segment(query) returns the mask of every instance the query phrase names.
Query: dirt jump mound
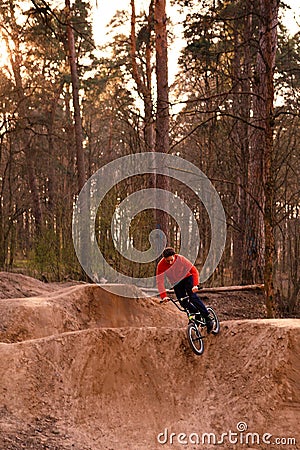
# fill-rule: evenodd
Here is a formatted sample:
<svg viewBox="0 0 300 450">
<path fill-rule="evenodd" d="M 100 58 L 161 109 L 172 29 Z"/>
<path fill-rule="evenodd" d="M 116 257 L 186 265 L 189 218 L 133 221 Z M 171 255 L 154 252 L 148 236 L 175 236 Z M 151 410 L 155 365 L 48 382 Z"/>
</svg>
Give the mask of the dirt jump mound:
<svg viewBox="0 0 300 450">
<path fill-rule="evenodd" d="M 0 449 L 99 450 L 111 449 L 115 450 L 200 449 L 218 448 L 233 449 L 299 449 L 300 439 L 298 428 L 300 407 L 300 320 L 247 320 L 222 322 L 220 335 L 206 337 L 204 355 L 195 356 L 187 343 L 184 318 L 171 308 L 162 308 L 155 299 L 146 298 L 132 286 L 132 299 L 113 294 L 96 285 L 82 285 L 32 298 L 1 300 L 0 387 Z"/>
</svg>

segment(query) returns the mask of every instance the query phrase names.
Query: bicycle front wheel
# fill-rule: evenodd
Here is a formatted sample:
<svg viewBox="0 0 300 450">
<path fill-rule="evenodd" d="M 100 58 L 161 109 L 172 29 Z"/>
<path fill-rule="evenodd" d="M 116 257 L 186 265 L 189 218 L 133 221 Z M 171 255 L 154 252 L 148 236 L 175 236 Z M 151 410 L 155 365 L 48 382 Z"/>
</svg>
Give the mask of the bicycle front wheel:
<svg viewBox="0 0 300 450">
<path fill-rule="evenodd" d="M 195 323 L 190 323 L 188 326 L 187 331 L 187 335 L 189 343 L 192 349 L 195 354 L 200 355 L 203 353 L 204 349 L 204 345 L 203 336 L 202 336 L 200 331 L 196 325 Z"/>
<path fill-rule="evenodd" d="M 207 309 L 209 313 L 209 317 L 213 322 L 213 328 L 211 332 L 211 333 L 215 335 L 219 333 L 220 331 L 220 323 L 217 314 L 212 307 L 207 307 Z"/>
</svg>

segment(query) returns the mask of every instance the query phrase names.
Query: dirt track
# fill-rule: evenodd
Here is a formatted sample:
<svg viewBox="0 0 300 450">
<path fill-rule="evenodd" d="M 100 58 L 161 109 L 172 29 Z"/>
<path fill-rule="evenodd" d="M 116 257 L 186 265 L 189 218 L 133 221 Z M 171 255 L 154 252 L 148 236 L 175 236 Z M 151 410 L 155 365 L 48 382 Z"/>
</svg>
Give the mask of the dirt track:
<svg viewBox="0 0 300 450">
<path fill-rule="evenodd" d="M 225 448 L 236 449 L 300 449 L 299 423 L 300 415 L 300 320 L 247 320 L 222 322 L 222 335 L 207 337 L 204 356 L 198 357 L 190 351 L 185 337 L 184 318 L 169 307 L 161 307 L 156 301 L 146 298 L 138 298 L 138 292 L 133 289 L 133 299 L 125 299 L 108 293 L 97 286 L 83 285 L 52 292 L 48 291 L 45 296 L 0 301 L 1 324 L 0 363 L 1 384 L 0 389 L 0 450 L 33 449 L 119 450 L 195 449 Z M 281 445 L 264 444 L 262 440 L 265 433 L 273 434 L 268 443 L 280 437 Z M 215 445 L 201 444 L 204 432 L 213 433 L 209 438 Z M 247 423 L 248 431 L 243 433 L 236 429 L 239 422 Z M 222 434 L 231 431 L 237 435 L 225 436 L 222 444 L 217 442 Z M 281 438 L 294 438 L 297 442 L 288 443 Z M 258 434 L 246 437 L 247 432 Z"/>
</svg>

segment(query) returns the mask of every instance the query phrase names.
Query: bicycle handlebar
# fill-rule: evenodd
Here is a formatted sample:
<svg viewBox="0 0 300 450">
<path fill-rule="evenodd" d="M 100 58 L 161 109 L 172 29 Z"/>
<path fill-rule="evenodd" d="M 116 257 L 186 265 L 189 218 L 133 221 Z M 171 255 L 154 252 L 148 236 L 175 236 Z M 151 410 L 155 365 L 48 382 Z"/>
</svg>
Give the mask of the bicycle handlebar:
<svg viewBox="0 0 300 450">
<path fill-rule="evenodd" d="M 167 289 L 166 292 L 170 294 L 173 294 L 174 293 L 174 289 Z M 198 289 L 199 290 L 195 292 L 197 292 L 203 289 L 203 286 L 200 286 L 199 284 L 193 287 L 197 287 Z"/>
<path fill-rule="evenodd" d="M 190 298 L 189 297 L 187 294 L 187 296 L 177 299 L 175 299 L 171 297 L 165 297 L 164 299 L 160 300 L 160 304 L 166 303 L 170 301 L 181 311 L 183 311 L 187 312 L 187 309 L 181 305 L 181 302 Z M 198 291 L 195 292 L 197 292 L 202 289 L 204 288 L 198 285 Z M 208 299 L 208 297 L 202 297 L 203 301 L 205 299 Z M 165 292 L 170 293 L 171 293 L 170 289 Z M 191 303 L 192 305 L 192 303 L 189 299 L 189 303 Z"/>
</svg>

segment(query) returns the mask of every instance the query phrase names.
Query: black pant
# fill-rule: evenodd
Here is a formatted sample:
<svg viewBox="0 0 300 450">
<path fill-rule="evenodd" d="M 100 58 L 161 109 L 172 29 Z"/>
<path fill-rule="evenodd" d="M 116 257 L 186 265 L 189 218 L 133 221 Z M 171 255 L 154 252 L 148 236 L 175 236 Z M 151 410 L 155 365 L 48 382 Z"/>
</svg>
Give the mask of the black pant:
<svg viewBox="0 0 300 450">
<path fill-rule="evenodd" d="M 188 296 L 190 298 L 180 302 L 183 307 L 188 309 L 192 313 L 200 312 L 206 319 L 209 314 L 205 305 L 200 299 L 197 294 L 192 292 L 193 284 L 193 276 L 188 276 L 182 280 L 174 286 L 174 291 L 178 300 L 184 297 Z"/>
</svg>

